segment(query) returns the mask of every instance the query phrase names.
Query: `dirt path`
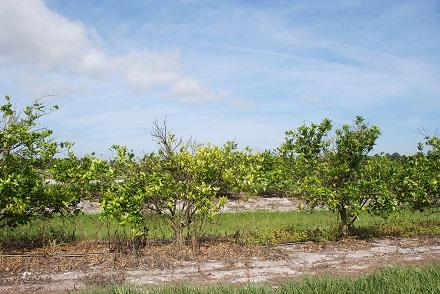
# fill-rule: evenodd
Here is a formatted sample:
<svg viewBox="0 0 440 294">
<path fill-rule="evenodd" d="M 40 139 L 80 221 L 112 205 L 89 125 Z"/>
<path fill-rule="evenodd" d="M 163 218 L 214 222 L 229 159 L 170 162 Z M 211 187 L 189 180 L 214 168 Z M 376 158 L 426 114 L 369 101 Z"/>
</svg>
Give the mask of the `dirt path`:
<svg viewBox="0 0 440 294">
<path fill-rule="evenodd" d="M 412 239 L 385 239 L 370 241 L 349 240 L 341 242 L 322 244 L 307 243 L 282 245 L 271 247 L 246 247 L 226 242 L 205 245 L 197 253 L 187 250 L 177 252 L 167 245 L 151 246 L 136 254 L 131 253 L 117 254 L 106 252 L 105 244 L 86 244 L 80 243 L 57 248 L 50 254 L 44 249 L 35 250 L 26 257 L 8 256 L 0 257 L 0 293 L 37 292 L 41 293 L 81 288 L 98 284 L 105 284 L 111 281 L 132 283 L 141 285 L 184 282 L 205 283 L 235 283 L 254 282 L 275 283 L 298 277 L 304 274 L 318 275 L 323 274 L 352 274 L 371 271 L 385 266 L 415 264 L 436 263 L 440 262 L 440 238 L 416 238 Z M 97 250 L 103 254 L 95 254 Z M 77 256 L 71 253 L 77 251 Z"/>
</svg>

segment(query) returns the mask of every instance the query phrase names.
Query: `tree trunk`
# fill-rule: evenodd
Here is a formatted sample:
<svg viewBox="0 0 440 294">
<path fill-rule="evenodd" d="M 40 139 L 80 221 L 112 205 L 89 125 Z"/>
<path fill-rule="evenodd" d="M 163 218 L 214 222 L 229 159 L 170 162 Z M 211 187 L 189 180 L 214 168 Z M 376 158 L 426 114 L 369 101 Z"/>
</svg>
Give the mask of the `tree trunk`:
<svg viewBox="0 0 440 294">
<path fill-rule="evenodd" d="M 339 233 L 342 238 L 349 236 L 351 231 L 352 231 L 353 225 L 352 219 L 347 211 L 348 210 L 344 207 L 340 207 L 338 210 L 340 218 Z"/>
<path fill-rule="evenodd" d="M 184 244 L 183 235 L 183 227 L 179 224 L 175 224 L 177 225 L 173 225 L 174 235 L 174 243 L 176 246 L 178 250 L 182 249 L 182 248 Z"/>
<path fill-rule="evenodd" d="M 191 234 L 191 240 L 192 246 L 192 250 L 195 251 L 198 249 L 198 240 L 197 235 L 195 231 L 194 230 Z"/>
</svg>

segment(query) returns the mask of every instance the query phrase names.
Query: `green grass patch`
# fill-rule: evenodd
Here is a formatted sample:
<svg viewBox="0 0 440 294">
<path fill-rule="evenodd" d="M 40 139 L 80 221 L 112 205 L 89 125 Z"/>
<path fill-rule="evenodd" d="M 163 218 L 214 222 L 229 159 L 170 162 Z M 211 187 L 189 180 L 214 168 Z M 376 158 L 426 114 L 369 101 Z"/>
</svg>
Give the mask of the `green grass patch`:
<svg viewBox="0 0 440 294">
<path fill-rule="evenodd" d="M 247 244 L 276 244 L 286 242 L 311 241 L 332 241 L 337 239 L 338 218 L 337 214 L 327 211 L 306 212 L 302 211 L 274 212 L 266 211 L 248 211 L 233 213 L 223 213 L 205 227 L 204 235 L 209 238 L 226 237 Z M 0 244 L 14 244 L 18 246 L 41 246 L 55 239 L 59 243 L 65 243 L 77 240 L 106 240 L 110 239 L 125 240 L 130 240 L 130 226 L 119 226 L 116 221 L 103 219 L 96 215 L 79 215 L 67 217 L 55 217 L 48 219 L 36 219 L 25 225 L 18 226 L 12 230 L 5 228 L 0 228 Z M 438 214 L 419 212 L 403 211 L 387 219 L 366 214 L 362 214 L 356 224 L 355 236 L 362 238 L 397 236 L 406 237 L 422 235 L 440 235 L 440 220 Z M 146 224 L 149 229 L 148 238 L 154 240 L 172 240 L 172 231 L 163 218 L 153 215 L 146 220 Z"/>
<path fill-rule="evenodd" d="M 440 265 L 417 268 L 413 267 L 405 268 L 393 267 L 368 275 L 353 277 L 307 277 L 291 282 L 286 283 L 273 287 L 266 285 L 260 285 L 252 284 L 236 286 L 190 286 L 186 285 L 176 286 L 154 287 L 143 288 L 132 286 L 112 286 L 104 288 L 96 288 L 72 293 L 90 294 L 94 293 L 101 294 L 107 293 L 120 294 L 135 294 L 148 293 L 169 294 L 174 293 L 185 294 L 196 293 L 203 294 L 207 293 L 220 294 L 253 293 L 257 294 L 282 293 L 302 294 L 315 293 L 332 293 L 336 294 L 345 293 L 375 293 L 373 294 L 398 293 L 414 294 L 423 293 L 440 293 Z"/>
</svg>

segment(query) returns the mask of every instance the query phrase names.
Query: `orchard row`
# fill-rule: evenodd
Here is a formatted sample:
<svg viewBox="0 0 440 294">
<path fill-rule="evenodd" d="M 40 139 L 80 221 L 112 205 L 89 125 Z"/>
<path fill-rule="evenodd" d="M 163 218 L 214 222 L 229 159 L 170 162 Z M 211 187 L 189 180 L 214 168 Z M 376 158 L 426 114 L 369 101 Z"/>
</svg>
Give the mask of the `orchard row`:
<svg viewBox="0 0 440 294">
<path fill-rule="evenodd" d="M 100 201 L 102 216 L 117 219 L 121 225 L 131 225 L 133 237 L 141 237 L 147 233 L 146 218 L 153 213 L 165 218 L 174 232 L 175 243 L 181 244 L 186 237 L 196 240 L 207 222 L 217 214 L 230 196 L 242 192 L 251 195 L 274 193 L 302 199 L 306 209 L 323 208 L 339 213 L 341 237 L 350 234 L 361 212 L 385 216 L 398 212 L 402 209 L 430 210 L 437 212 L 440 205 L 440 137 L 427 137 L 418 146 L 418 152 L 412 155 L 392 156 L 371 153 L 380 133 L 379 127 L 369 124 L 361 117 L 356 117 L 354 121 L 334 130 L 331 120 L 325 118 L 321 123 L 306 125 L 285 132 L 285 142 L 273 151 L 253 152 L 249 147 L 239 151 L 235 142 L 227 142 L 222 146 L 186 141 L 178 137 L 167 128 L 166 122 L 153 124 L 152 139 L 157 143 L 158 151 L 138 157 L 126 146 L 112 146 L 114 156 L 109 161 L 90 155 L 79 157 L 72 151 L 72 143 L 52 141 L 52 131 L 38 126 L 39 119 L 58 108 L 48 108 L 38 101 L 20 110 L 15 109 L 9 97 L 6 97 L 1 107 L 0 140 L 0 224 L 12 228 L 35 217 L 49 217 L 54 215 L 78 213 L 78 202 L 85 200 Z"/>
</svg>

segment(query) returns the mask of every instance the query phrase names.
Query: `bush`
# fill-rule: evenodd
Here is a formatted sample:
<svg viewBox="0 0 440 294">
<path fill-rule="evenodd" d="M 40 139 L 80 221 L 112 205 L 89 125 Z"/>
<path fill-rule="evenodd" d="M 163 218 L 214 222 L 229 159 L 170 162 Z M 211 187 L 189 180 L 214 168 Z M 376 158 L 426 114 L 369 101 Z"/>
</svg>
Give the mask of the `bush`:
<svg viewBox="0 0 440 294">
<path fill-rule="evenodd" d="M 76 198 L 69 195 L 56 193 L 52 183 L 50 183 L 51 176 L 48 171 L 53 163 L 58 152 L 69 144 L 59 143 L 51 139 L 52 131 L 38 126 L 38 120 L 58 108 L 55 106 L 48 109 L 40 102 L 36 101 L 20 110 L 15 110 L 10 98 L 6 95 L 4 104 L 0 108 L 1 115 L 0 128 L 0 223 L 12 228 L 18 224 L 27 222 L 30 218 L 38 216 L 46 216 L 56 213 L 62 213 L 73 210 L 77 202 Z"/>
<path fill-rule="evenodd" d="M 286 132 L 286 141 L 282 147 L 286 160 L 291 161 L 292 175 L 296 181 L 295 189 L 307 202 L 310 207 L 325 207 L 338 212 L 340 219 L 340 235 L 347 235 L 353 228 L 353 224 L 363 210 L 384 215 L 396 209 L 397 202 L 390 186 L 390 180 L 394 173 L 393 166 L 383 158 L 372 158 L 368 156 L 380 134 L 378 126 L 368 126 L 362 117 L 357 117 L 352 125 L 346 124 L 336 131 L 335 137 L 331 140 L 328 135 L 332 128 L 331 120 L 326 119 L 320 124 L 304 125 L 295 130 Z"/>
<path fill-rule="evenodd" d="M 437 210 L 440 206 L 440 137 L 426 137 L 424 143 L 419 144 L 418 148 L 420 152 L 405 159 L 401 164 L 399 176 L 399 183 L 397 191 L 399 199 L 402 203 L 408 204 L 411 208 L 422 211 L 426 209 Z"/>
<path fill-rule="evenodd" d="M 113 160 L 110 172 L 113 179 L 102 200 L 101 204 L 106 215 L 117 218 L 121 224 L 131 223 L 134 227 L 134 235 L 141 236 L 147 234 L 146 218 L 151 212 L 163 216 L 174 231 L 174 241 L 180 248 L 185 238 L 185 231 L 195 241 L 202 231 L 206 221 L 213 218 L 227 200 L 225 196 L 232 192 L 236 192 L 253 189 L 254 185 L 253 168 L 246 164 L 252 157 L 249 153 L 236 151 L 236 143 L 228 142 L 222 147 L 211 145 L 199 145 L 190 141 L 184 142 L 168 131 L 166 124 L 159 126 L 156 122 L 153 132 L 153 138 L 158 144 L 160 151 L 146 155 L 138 161 L 132 152 L 121 146 L 113 146 L 118 155 Z M 122 180 L 116 182 L 117 177 Z"/>
</svg>

